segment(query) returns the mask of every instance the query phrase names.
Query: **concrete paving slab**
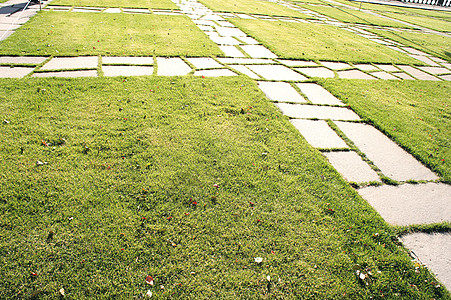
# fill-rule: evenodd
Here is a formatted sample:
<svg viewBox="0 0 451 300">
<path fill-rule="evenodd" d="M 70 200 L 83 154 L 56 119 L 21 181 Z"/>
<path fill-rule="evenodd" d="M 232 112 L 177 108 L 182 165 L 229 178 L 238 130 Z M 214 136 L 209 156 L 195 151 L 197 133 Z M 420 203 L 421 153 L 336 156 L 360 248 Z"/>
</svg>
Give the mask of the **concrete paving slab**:
<svg viewBox="0 0 451 300">
<path fill-rule="evenodd" d="M 353 65 L 357 68 L 363 71 L 374 71 L 378 70 L 378 68 L 370 64 L 355 64 L 357 65 Z"/>
<path fill-rule="evenodd" d="M 451 81 L 451 75 L 443 75 L 439 76 L 442 80 L 449 81 Z"/>
<path fill-rule="evenodd" d="M 330 128 L 326 121 L 322 120 L 313 120 L 295 119 L 289 120 L 307 141 L 311 146 L 318 148 L 348 148 L 347 144 Z"/>
<path fill-rule="evenodd" d="M 384 71 L 389 72 L 394 72 L 399 71 L 399 69 L 392 65 L 388 65 L 378 64 L 376 66 Z"/>
<path fill-rule="evenodd" d="M 275 63 L 271 60 L 267 59 L 261 59 L 241 58 L 218 58 L 218 59 L 221 63 L 228 64 L 268 64 Z"/>
<path fill-rule="evenodd" d="M 297 85 L 301 91 L 303 93 L 307 96 L 308 100 L 310 100 L 313 104 L 336 105 L 344 105 L 344 103 L 342 102 L 325 89 L 319 85 L 314 83 L 297 83 Z"/>
<path fill-rule="evenodd" d="M 207 14 L 201 18 L 201 20 L 216 21 L 224 21 L 224 18 L 216 14 Z"/>
<path fill-rule="evenodd" d="M 154 61 L 153 57 L 102 57 L 102 64 L 108 64 L 127 65 L 153 65 Z"/>
<path fill-rule="evenodd" d="M 153 67 L 145 66 L 103 66 L 102 68 L 104 75 L 104 76 L 108 77 L 119 76 L 137 76 L 152 75 L 154 70 L 154 68 Z"/>
<path fill-rule="evenodd" d="M 241 73 L 248 76 L 253 79 L 260 79 L 260 77 L 256 74 L 247 68 L 246 66 L 242 65 L 229 65 L 229 67 L 230 67 Z"/>
<path fill-rule="evenodd" d="M 198 25 L 212 26 L 212 27 L 216 26 L 216 23 L 212 21 L 206 20 L 193 20 L 194 23 Z"/>
<path fill-rule="evenodd" d="M 23 67 L 10 67 L 4 66 L 6 67 L 0 67 L 0 78 L 22 78 L 27 75 L 31 73 L 34 69 L 35 68 Z"/>
<path fill-rule="evenodd" d="M 405 247 L 414 252 L 414 256 L 419 259 L 421 263 L 425 265 L 436 277 L 451 292 L 451 258 L 450 254 L 451 244 L 451 233 L 424 233 L 418 232 L 405 235 L 400 238 Z"/>
<path fill-rule="evenodd" d="M 439 80 L 439 79 L 433 76 L 422 71 L 407 65 L 399 65 L 398 67 L 407 73 L 411 75 L 411 76 L 420 80 L 430 80 L 435 81 Z"/>
<path fill-rule="evenodd" d="M 48 58 L 46 57 L 42 57 L 24 56 L 18 57 L 20 56 L 0 56 L 0 64 L 20 64 L 37 65 L 42 63 Z"/>
<path fill-rule="evenodd" d="M 259 75 L 268 80 L 295 81 L 301 81 L 308 80 L 304 76 L 284 66 L 280 65 L 247 65 L 248 68 Z"/>
<path fill-rule="evenodd" d="M 233 46 L 219 46 L 220 50 L 224 52 L 225 56 L 238 58 L 245 57 L 245 54 L 244 54 L 235 47 Z"/>
<path fill-rule="evenodd" d="M 253 17 L 246 14 L 243 14 L 237 13 L 236 16 L 243 19 L 257 19 Z"/>
<path fill-rule="evenodd" d="M 222 27 L 216 26 L 215 28 L 219 35 L 225 37 L 246 37 L 246 34 L 239 29 L 237 28 L 226 27 Z"/>
<path fill-rule="evenodd" d="M 355 120 L 360 120 L 359 116 L 352 111 L 348 109 L 344 108 L 323 106 L 305 105 L 298 104 L 278 103 L 274 103 L 282 112 L 284 114 L 291 118 L 310 119 L 319 119 L 323 120 L 327 119 L 338 120 L 344 120 L 348 121 Z"/>
<path fill-rule="evenodd" d="M 446 63 L 446 61 L 440 58 L 435 57 L 431 56 L 430 59 L 436 62 L 441 63 Z"/>
<path fill-rule="evenodd" d="M 333 78 L 335 77 L 335 73 L 332 71 L 326 68 L 322 67 L 316 67 L 314 68 L 298 68 L 294 69 L 296 70 L 310 77 Z"/>
<path fill-rule="evenodd" d="M 216 23 L 220 25 L 218 26 L 224 27 L 235 28 L 235 26 L 231 23 L 227 21 L 217 21 Z"/>
<path fill-rule="evenodd" d="M 18 29 L 21 25 L 4 24 L 1 24 L 0 22 L 0 31 L 3 31 L 14 30 Z"/>
<path fill-rule="evenodd" d="M 219 45 L 237 45 L 242 44 L 241 42 L 237 40 L 232 37 L 225 37 L 209 35 L 210 39 L 214 42 Z"/>
<path fill-rule="evenodd" d="M 190 71 L 191 73 L 191 69 L 182 59 L 178 58 L 166 58 L 158 57 L 157 60 L 158 69 L 157 71 L 157 75 L 164 76 L 180 76 L 187 75 Z"/>
<path fill-rule="evenodd" d="M 250 45 L 256 45 L 260 43 L 256 40 L 250 37 L 244 36 L 245 37 L 241 36 L 237 38 L 242 41 L 244 43 Z"/>
<path fill-rule="evenodd" d="M 349 70 L 347 71 L 338 71 L 338 76 L 339 78 L 350 79 L 364 79 L 368 80 L 375 79 L 377 79 L 365 73 L 358 70 Z"/>
<path fill-rule="evenodd" d="M 210 26 L 202 25 L 197 25 L 197 27 L 203 31 L 207 31 L 211 32 L 214 31 L 214 28 Z"/>
<path fill-rule="evenodd" d="M 295 67 L 298 66 L 317 66 L 317 63 L 316 63 L 312 61 L 306 61 L 294 60 L 290 60 L 278 59 L 277 61 L 287 66 Z"/>
<path fill-rule="evenodd" d="M 373 206 L 388 223 L 395 225 L 401 226 L 417 224 L 427 224 L 451 221 L 451 207 L 450 203 L 451 197 L 451 186 L 441 183 L 428 183 L 424 184 L 405 184 L 397 186 L 385 185 L 376 187 L 372 186 L 359 189 L 358 193 Z"/>
<path fill-rule="evenodd" d="M 148 9 L 141 9 L 135 8 L 137 9 L 131 8 L 124 8 L 122 9 L 124 13 L 134 13 L 145 14 L 149 14 L 150 12 L 150 10 Z"/>
<path fill-rule="evenodd" d="M 120 13 L 123 11 L 119 8 L 108 8 L 102 12 L 106 13 Z"/>
<path fill-rule="evenodd" d="M 0 31 L 0 41 L 4 40 L 14 33 L 14 31 Z"/>
<path fill-rule="evenodd" d="M 351 151 L 347 152 L 324 152 L 323 155 L 325 155 L 334 168 L 348 181 L 360 183 L 373 181 L 380 182 L 381 180 L 376 172 L 355 152 Z"/>
<path fill-rule="evenodd" d="M 187 58 L 188 61 L 195 66 L 196 69 L 207 69 L 218 68 L 222 68 L 223 66 L 217 62 L 212 58 Z"/>
<path fill-rule="evenodd" d="M 70 11 L 76 13 L 84 13 L 89 12 L 98 13 L 102 12 L 99 10 L 95 10 L 84 8 L 74 8 Z"/>
<path fill-rule="evenodd" d="M 383 174 L 397 181 L 418 180 L 435 180 L 439 177 L 420 163 L 411 155 L 382 133 L 370 125 L 359 123 L 336 122 L 337 125 L 352 142 L 381 170 Z"/>
<path fill-rule="evenodd" d="M 35 73 L 31 76 L 34 77 L 57 77 L 68 78 L 89 77 L 94 77 L 98 76 L 97 71 L 95 70 L 83 70 L 81 71 L 69 71 L 55 72 Z"/>
<path fill-rule="evenodd" d="M 422 62 L 431 66 L 439 66 L 439 65 L 428 57 L 427 56 L 417 55 L 409 55 L 412 57 Z"/>
<path fill-rule="evenodd" d="M 394 73 L 392 74 L 402 79 L 407 80 L 415 80 L 415 78 L 414 78 L 409 75 L 405 73 L 401 73 L 402 72 L 398 73 Z"/>
<path fill-rule="evenodd" d="M 400 79 L 392 75 L 391 74 L 386 72 L 381 71 L 379 72 L 372 72 L 371 75 L 380 79 L 387 80 L 398 80 Z"/>
<path fill-rule="evenodd" d="M 408 53 L 415 55 L 418 55 L 427 56 L 429 55 L 419 50 L 409 47 L 401 47 L 402 49 Z"/>
<path fill-rule="evenodd" d="M 442 65 L 443 66 L 451 70 L 451 63 L 441 63 Z"/>
<path fill-rule="evenodd" d="M 444 74 L 451 73 L 451 71 L 446 68 L 442 67 L 437 67 L 429 66 L 431 67 L 425 66 L 427 67 L 423 67 L 419 66 L 421 67 L 417 67 L 423 71 L 425 71 L 432 74 Z"/>
<path fill-rule="evenodd" d="M 236 76 L 237 74 L 233 72 L 228 69 L 215 69 L 213 70 L 206 70 L 196 71 L 194 74 L 194 76 L 215 77 L 230 76 Z"/>
<path fill-rule="evenodd" d="M 84 57 L 80 56 L 81 57 L 57 57 L 53 58 L 48 62 L 40 69 L 45 70 L 53 70 L 74 69 L 96 69 L 98 65 L 98 57 L 94 56 L 88 56 Z"/>
<path fill-rule="evenodd" d="M 247 54 L 253 58 L 277 58 L 277 55 L 276 55 L 262 45 L 244 45 L 240 47 L 247 53 Z"/>
<path fill-rule="evenodd" d="M 351 68 L 351 67 L 349 64 L 341 62 L 332 62 L 320 61 L 321 64 L 326 67 L 333 70 L 339 70 Z"/>
<path fill-rule="evenodd" d="M 287 102 L 304 103 L 308 102 L 288 83 L 284 82 L 269 82 L 259 81 L 258 86 L 265 94 L 270 100 L 281 102 Z"/>
</svg>

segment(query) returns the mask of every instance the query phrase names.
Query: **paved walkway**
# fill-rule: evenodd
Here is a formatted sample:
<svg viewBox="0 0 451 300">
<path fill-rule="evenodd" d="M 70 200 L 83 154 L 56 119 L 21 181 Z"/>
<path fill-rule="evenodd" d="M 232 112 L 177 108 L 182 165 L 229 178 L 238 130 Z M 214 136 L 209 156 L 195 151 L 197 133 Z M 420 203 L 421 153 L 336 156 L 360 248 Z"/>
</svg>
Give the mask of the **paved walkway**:
<svg viewBox="0 0 451 300">
<path fill-rule="evenodd" d="M 209 77 L 230 76 L 244 74 L 256 80 L 260 89 L 283 113 L 291 118 L 291 122 L 311 145 L 320 150 L 329 161 L 346 180 L 366 187 L 358 189 L 359 194 L 371 204 L 389 224 L 398 225 L 430 224 L 451 221 L 451 208 L 450 204 L 451 186 L 438 182 L 439 177 L 378 130 L 362 122 L 359 116 L 321 86 L 307 82 L 310 77 L 332 77 L 375 80 L 451 80 L 451 64 L 425 53 L 390 40 L 381 38 L 367 31 L 372 26 L 345 24 L 289 3 L 276 1 L 284 6 L 316 18 L 308 21 L 301 19 L 242 14 L 216 13 L 194 0 L 173 0 L 179 7 L 181 11 L 151 10 L 157 14 L 185 14 L 219 46 L 227 57 L 222 58 L 102 57 L 0 57 L 0 77 L 50 77 L 114 76 L 155 75 L 167 76 L 188 75 Z M 406 54 L 423 62 L 426 66 L 414 67 L 405 65 L 359 64 L 325 61 L 318 62 L 280 59 L 257 41 L 226 20 L 228 18 L 260 19 L 293 22 L 310 22 L 337 26 Z M 451 233 L 428 234 L 414 233 L 402 237 L 405 246 L 412 250 L 412 255 L 431 269 L 446 286 L 451 290 L 451 261 L 449 257 L 451 246 Z M 80 8 L 47 6 L 47 10 L 51 9 L 73 13 L 97 11 L 101 13 L 151 13 L 146 9 L 92 8 Z M 398 186 L 383 185 L 381 176 L 400 182 Z M 348 140 L 352 141 L 359 151 L 352 151 Z M 423 183 L 412 184 L 412 181 Z"/>
</svg>

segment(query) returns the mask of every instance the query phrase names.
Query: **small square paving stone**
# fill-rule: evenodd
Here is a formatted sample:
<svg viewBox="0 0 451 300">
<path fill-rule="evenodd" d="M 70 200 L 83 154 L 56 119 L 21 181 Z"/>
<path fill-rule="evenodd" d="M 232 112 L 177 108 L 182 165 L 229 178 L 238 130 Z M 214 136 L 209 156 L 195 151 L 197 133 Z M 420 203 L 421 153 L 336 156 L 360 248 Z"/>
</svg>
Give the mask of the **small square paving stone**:
<svg viewBox="0 0 451 300">
<path fill-rule="evenodd" d="M 152 75 L 154 70 L 154 68 L 153 67 L 143 66 L 103 66 L 102 69 L 104 76 L 108 77 L 119 76 L 135 76 Z"/>
<path fill-rule="evenodd" d="M 354 142 L 357 147 L 382 171 L 382 173 L 390 178 L 398 181 L 417 180 L 434 180 L 438 179 L 437 175 L 424 166 L 411 155 L 382 133 L 370 125 L 359 123 L 335 122 L 339 128 L 350 140 Z"/>
<path fill-rule="evenodd" d="M 225 56 L 238 58 L 245 57 L 245 54 L 244 54 L 239 50 L 235 47 L 233 46 L 219 46 L 220 50 L 224 52 Z"/>
<path fill-rule="evenodd" d="M 188 61 L 195 66 L 196 69 L 207 69 L 218 68 L 222 68 L 223 66 L 211 58 L 187 58 Z"/>
<path fill-rule="evenodd" d="M 401 226 L 417 224 L 426 224 L 446 222 L 451 221 L 451 206 L 450 204 L 451 186 L 441 183 L 427 183 L 425 184 L 404 184 L 397 186 L 388 185 L 362 188 L 358 190 L 359 194 L 375 208 L 388 223 L 395 225 Z"/>
<path fill-rule="evenodd" d="M 435 81 L 439 80 L 439 79 L 431 75 L 407 65 L 399 65 L 398 67 L 403 70 L 407 73 L 416 78 L 420 80 L 431 80 Z"/>
<path fill-rule="evenodd" d="M 322 120 L 313 120 L 295 119 L 290 120 L 290 121 L 307 141 L 313 147 L 326 149 L 327 148 L 348 148 L 347 144 L 330 128 L 326 121 Z"/>
<path fill-rule="evenodd" d="M 377 79 L 365 73 L 358 70 L 349 70 L 347 71 L 340 71 L 338 72 L 338 76 L 339 78 L 350 79 L 364 79 L 368 80 L 373 79 Z"/>
<path fill-rule="evenodd" d="M 332 71 L 326 68 L 322 67 L 316 67 L 314 68 L 298 68 L 294 69 L 296 70 L 310 77 L 333 78 L 335 77 L 335 73 Z"/>
<path fill-rule="evenodd" d="M 385 65 L 380 64 L 376 65 L 376 66 L 384 71 L 389 72 L 394 72 L 399 71 L 399 69 L 392 65 Z"/>
<path fill-rule="evenodd" d="M 451 233 L 447 232 L 441 233 L 431 233 L 415 232 L 402 236 L 401 240 L 405 247 L 412 251 L 417 256 L 421 263 L 425 265 L 430 271 L 436 275 L 437 279 L 441 281 L 450 292 L 451 290 L 451 258 L 450 254 L 451 244 Z"/>
<path fill-rule="evenodd" d="M 305 105 L 298 104 L 278 103 L 274 103 L 282 112 L 285 115 L 292 118 L 311 119 L 319 119 L 324 120 L 328 119 L 337 120 L 360 120 L 359 116 L 352 111 L 348 109 L 344 108 L 323 106 Z"/>
<path fill-rule="evenodd" d="M 376 77 L 380 79 L 387 80 L 398 80 L 400 79 L 394 76 L 389 73 L 381 71 L 379 72 L 372 72 L 371 75 Z"/>
<path fill-rule="evenodd" d="M 194 76 L 214 77 L 229 76 L 236 76 L 237 74 L 227 69 L 216 69 L 212 70 L 206 70 L 196 71 L 194 74 Z"/>
<path fill-rule="evenodd" d="M 222 27 L 216 26 L 215 28 L 219 35 L 226 37 L 244 37 L 247 35 L 239 29 L 238 28 Z"/>
<path fill-rule="evenodd" d="M 229 67 L 230 67 L 241 73 L 248 76 L 253 79 L 260 79 L 260 77 L 256 74 L 247 68 L 246 66 L 242 65 L 229 65 Z"/>
<path fill-rule="evenodd" d="M 85 57 L 57 57 L 53 58 L 48 62 L 40 69 L 44 70 L 51 70 L 74 69 L 96 69 L 98 65 L 98 57 L 94 56 L 89 56 Z"/>
<path fill-rule="evenodd" d="M 158 69 L 157 71 L 157 75 L 164 76 L 180 76 L 187 75 L 190 71 L 191 73 L 191 69 L 182 59 L 178 58 L 166 58 L 158 57 L 157 60 Z"/>
<path fill-rule="evenodd" d="M 329 161 L 336 170 L 348 181 L 360 183 L 376 181 L 379 182 L 381 181 L 377 173 L 365 162 L 362 159 L 356 152 L 350 151 L 348 152 L 328 152 L 322 153 L 327 157 Z"/>
<path fill-rule="evenodd" d="M 0 67 L 0 78 L 21 78 L 31 73 L 34 69 L 35 68 L 19 67 L 8 67 L 4 66 L 6 67 Z"/>
<path fill-rule="evenodd" d="M 247 67 L 259 75 L 268 80 L 294 81 L 303 81 L 307 79 L 302 75 L 284 66 L 280 65 L 247 65 Z"/>
<path fill-rule="evenodd" d="M 304 98 L 288 83 L 284 82 L 266 82 L 262 81 L 257 83 L 259 87 L 265 94 L 270 100 L 281 102 L 287 102 L 304 103 L 306 102 Z"/>
<path fill-rule="evenodd" d="M 431 66 L 440 66 L 435 62 L 433 61 L 429 58 L 425 56 L 417 55 L 409 55 L 412 57 L 422 62 Z"/>
<path fill-rule="evenodd" d="M 262 45 L 245 45 L 241 46 L 242 49 L 253 58 L 277 58 L 277 55 L 276 55 Z"/>
<path fill-rule="evenodd" d="M 357 65 L 353 65 L 357 68 L 363 71 L 373 71 L 378 70 L 378 68 L 370 64 L 355 64 Z"/>
<path fill-rule="evenodd" d="M 228 64 L 268 64 L 275 63 L 271 60 L 267 59 L 262 59 L 242 58 L 218 58 L 218 59 L 221 63 Z"/>
<path fill-rule="evenodd" d="M 44 57 L 23 56 L 22 57 L 16 56 L 0 56 L 0 64 L 22 64 L 37 65 L 42 63 L 48 58 Z"/>
<path fill-rule="evenodd" d="M 414 78 L 409 75 L 405 73 L 391 73 L 394 75 L 402 79 L 407 80 L 415 80 L 415 78 Z"/>
<path fill-rule="evenodd" d="M 351 66 L 349 64 L 341 62 L 326 62 L 320 61 L 321 64 L 326 67 L 333 70 L 339 70 L 351 68 Z"/>
<path fill-rule="evenodd" d="M 153 65 L 154 62 L 153 57 L 102 57 L 102 64 L 109 64 L 128 65 Z"/>
<path fill-rule="evenodd" d="M 305 94 L 310 101 L 314 104 L 337 105 L 344 105 L 342 102 L 321 86 L 317 84 L 313 83 L 297 83 L 297 86 L 300 88 L 301 92 Z"/>
<path fill-rule="evenodd" d="M 83 70 L 81 71 L 72 71 L 52 72 L 45 72 L 35 73 L 31 76 L 34 77 L 57 77 L 68 78 L 89 77 L 94 77 L 98 76 L 97 71 L 95 70 Z"/>
<path fill-rule="evenodd" d="M 292 60 L 283 60 L 279 59 L 277 61 L 287 66 L 293 66 L 291 67 L 300 66 L 317 66 L 317 63 L 316 63 L 312 61 L 308 61 Z"/>
<path fill-rule="evenodd" d="M 420 69 L 429 73 L 434 74 L 444 74 L 451 73 L 451 71 L 446 68 L 442 67 L 424 66 L 426 67 L 417 67 Z"/>
</svg>

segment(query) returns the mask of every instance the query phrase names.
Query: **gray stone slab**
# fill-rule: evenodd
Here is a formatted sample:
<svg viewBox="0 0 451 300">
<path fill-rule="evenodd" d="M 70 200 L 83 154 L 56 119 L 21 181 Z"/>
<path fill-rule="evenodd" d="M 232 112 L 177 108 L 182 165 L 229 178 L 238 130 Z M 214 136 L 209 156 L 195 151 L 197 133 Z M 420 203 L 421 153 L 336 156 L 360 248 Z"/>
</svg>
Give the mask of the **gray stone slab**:
<svg viewBox="0 0 451 300">
<path fill-rule="evenodd" d="M 259 87 L 265 94 L 270 100 L 281 102 L 289 102 L 304 103 L 306 102 L 304 98 L 288 83 L 284 82 L 266 82 L 262 81 L 257 83 Z"/>
<path fill-rule="evenodd" d="M 451 257 L 450 253 L 451 245 L 451 233 L 430 233 L 432 234 L 418 232 L 405 235 L 400 238 L 405 247 L 412 251 L 416 257 L 420 260 L 420 263 L 424 264 L 436 277 L 451 292 Z"/>
<path fill-rule="evenodd" d="M 268 64 L 275 63 L 271 60 L 267 59 L 261 59 L 241 58 L 218 58 L 218 59 L 221 63 L 228 64 Z"/>
<path fill-rule="evenodd" d="M 154 62 L 153 57 L 102 57 L 102 64 L 109 64 L 128 65 L 153 65 Z"/>
<path fill-rule="evenodd" d="M 153 67 L 145 66 L 103 66 L 102 68 L 104 75 L 104 76 L 108 77 L 119 76 L 137 76 L 152 75 L 154 70 L 154 68 Z"/>
<path fill-rule="evenodd" d="M 415 78 L 414 78 L 409 75 L 405 73 L 401 73 L 402 72 L 398 73 L 393 73 L 393 75 L 395 75 L 400 78 L 406 80 L 415 80 Z"/>
<path fill-rule="evenodd" d="M 234 28 L 235 26 L 231 23 L 227 21 L 217 21 L 216 23 L 223 27 L 225 27 Z"/>
<path fill-rule="evenodd" d="M 333 70 L 337 70 L 348 69 L 352 67 L 349 64 L 341 62 L 330 62 L 320 61 L 321 64 L 326 67 Z"/>
<path fill-rule="evenodd" d="M 244 14 L 238 14 L 237 12 L 236 16 L 240 17 L 238 18 L 247 19 L 255 19 L 254 17 Z"/>
<path fill-rule="evenodd" d="M 222 68 L 223 66 L 217 62 L 212 58 L 187 58 L 188 61 L 195 66 L 196 69 L 207 69 L 218 68 Z"/>
<path fill-rule="evenodd" d="M 242 65 L 229 65 L 229 67 L 230 67 L 241 73 L 248 76 L 253 79 L 260 79 L 260 77 L 256 74 L 247 68 L 246 66 Z"/>
<path fill-rule="evenodd" d="M 394 72 L 399 71 L 399 69 L 392 65 L 388 65 L 378 64 L 376 66 L 384 71 L 389 72 Z"/>
<path fill-rule="evenodd" d="M 149 9 L 130 8 L 123 8 L 123 12 L 128 13 L 133 13 L 146 14 L 150 13 Z"/>
<path fill-rule="evenodd" d="M 330 128 L 326 121 L 322 120 L 314 120 L 294 119 L 290 120 L 290 121 L 307 141 L 311 146 L 318 148 L 348 148 L 347 144 Z"/>
<path fill-rule="evenodd" d="M 377 79 L 365 73 L 358 70 L 349 70 L 347 71 L 338 71 L 338 76 L 339 78 L 350 79 L 364 79 L 368 80 L 375 79 Z"/>
<path fill-rule="evenodd" d="M 68 78 L 89 77 L 95 77 L 98 75 L 96 70 L 83 70 L 81 71 L 71 71 L 53 72 L 35 73 L 31 76 L 34 77 L 58 77 Z"/>
<path fill-rule="evenodd" d="M 316 68 L 296 68 L 296 70 L 310 77 L 332 78 L 336 77 L 335 76 L 335 73 L 332 71 L 326 68 L 322 67 L 318 67 Z"/>
<path fill-rule="evenodd" d="M 415 78 L 416 78 L 420 80 L 430 80 L 435 81 L 439 80 L 439 79 L 433 76 L 422 71 L 407 65 L 399 65 L 398 67 Z"/>
<path fill-rule="evenodd" d="M 236 39 L 232 37 L 227 37 L 215 36 L 211 35 L 209 36 L 212 41 L 219 45 L 237 45 L 242 44 L 241 42 Z"/>
<path fill-rule="evenodd" d="M 103 11 L 105 13 L 120 13 L 123 11 L 119 8 L 108 8 Z"/>
<path fill-rule="evenodd" d="M 320 106 L 308 105 L 292 104 L 284 103 L 277 103 L 275 104 L 282 112 L 282 113 L 292 118 L 311 119 L 321 119 L 344 120 L 348 121 L 353 120 L 360 120 L 359 116 L 349 109 L 337 107 Z"/>
<path fill-rule="evenodd" d="M 17 56 L 0 56 L 0 64 L 22 64 L 37 65 L 42 63 L 48 58 L 44 57 L 22 56 L 21 57 Z"/>
<path fill-rule="evenodd" d="M 379 182 L 381 181 L 377 173 L 356 153 L 352 151 L 347 152 L 328 152 L 322 153 L 327 157 L 329 161 L 336 170 L 348 181 L 360 183 L 376 181 Z"/>
<path fill-rule="evenodd" d="M 431 66 L 439 66 L 439 65 L 428 57 L 427 56 L 417 55 L 409 55 L 412 57 L 422 62 Z"/>
<path fill-rule="evenodd" d="M 247 65 L 248 68 L 259 75 L 268 80 L 295 81 L 303 81 L 307 79 L 302 75 L 284 66 L 280 65 Z"/>
<path fill-rule="evenodd" d="M 446 68 L 442 67 L 439 67 L 428 66 L 424 67 L 417 67 L 423 71 L 425 71 L 432 74 L 444 74 L 451 73 L 451 71 Z"/>
<path fill-rule="evenodd" d="M 247 35 L 239 29 L 237 28 L 226 27 L 222 27 L 216 26 L 215 28 L 218 33 L 220 36 L 229 37 L 244 37 Z"/>
<path fill-rule="evenodd" d="M 157 75 L 164 76 L 180 76 L 187 75 L 190 71 L 191 73 L 191 69 L 182 59 L 178 58 L 166 58 L 158 57 L 157 60 L 158 69 L 157 71 Z"/>
<path fill-rule="evenodd" d="M 194 74 L 194 76 L 214 77 L 231 76 L 236 76 L 237 74 L 227 69 L 215 69 L 211 70 L 206 70 L 196 71 Z"/>
<path fill-rule="evenodd" d="M 435 57 L 431 56 L 430 59 L 436 62 L 441 63 L 446 63 L 446 61 L 440 58 Z"/>
<path fill-rule="evenodd" d="M 415 55 L 419 55 L 426 56 L 429 55 L 419 50 L 409 47 L 402 47 L 402 49 L 408 53 Z"/>
<path fill-rule="evenodd" d="M 381 71 L 379 72 L 372 72 L 371 75 L 380 79 L 387 80 L 398 80 L 400 79 L 392 75 L 391 74 L 386 72 Z"/>
<path fill-rule="evenodd" d="M 297 83 L 297 85 L 300 89 L 302 93 L 304 93 L 311 102 L 315 104 L 336 105 L 345 105 L 342 102 L 321 86 L 317 84 L 313 83 Z"/>
<path fill-rule="evenodd" d="M 369 125 L 358 123 L 336 122 L 337 126 L 342 130 L 347 137 L 354 142 L 359 149 L 381 170 L 383 174 L 397 181 L 418 180 L 434 180 L 438 179 L 437 175 L 424 166 L 411 155 L 404 150 L 382 133 L 373 127 Z"/>
<path fill-rule="evenodd" d="M 52 70 L 75 69 L 96 69 L 98 65 L 98 57 L 94 56 L 89 56 L 85 57 L 57 57 L 53 58 L 48 62 L 40 69 L 44 70 Z"/>
<path fill-rule="evenodd" d="M 442 80 L 449 81 L 451 81 L 451 75 L 443 75 L 439 76 Z"/>
<path fill-rule="evenodd" d="M 237 38 L 243 42 L 243 43 L 251 45 L 256 45 L 260 43 L 254 39 L 250 37 L 244 36 L 246 37 L 241 36 Z"/>
<path fill-rule="evenodd" d="M 251 57 L 254 58 L 277 58 L 277 55 L 276 55 L 263 46 L 261 45 L 244 45 L 240 47 Z"/>
<path fill-rule="evenodd" d="M 279 59 L 277 61 L 287 66 L 295 67 L 298 66 L 317 66 L 317 63 L 316 63 L 312 61 L 308 61 L 292 60 L 285 60 Z"/>
<path fill-rule="evenodd" d="M 224 52 L 225 56 L 237 58 L 245 57 L 245 54 L 244 54 L 234 46 L 219 46 L 220 50 Z"/>
<path fill-rule="evenodd" d="M 358 190 L 359 194 L 371 204 L 381 215 L 390 224 L 401 226 L 417 224 L 427 224 L 451 221 L 451 186 L 441 183 L 427 183 L 425 184 L 406 184 L 395 186 L 387 185 L 375 187 L 366 187 Z"/>
<path fill-rule="evenodd" d="M 353 65 L 357 68 L 363 71 L 373 71 L 378 70 L 378 68 L 370 64 L 355 64 L 357 65 Z"/>
<path fill-rule="evenodd" d="M 19 67 L 8 67 L 4 66 L 6 67 L 0 67 L 0 78 L 21 78 L 31 73 L 34 69 L 35 68 Z"/>
</svg>

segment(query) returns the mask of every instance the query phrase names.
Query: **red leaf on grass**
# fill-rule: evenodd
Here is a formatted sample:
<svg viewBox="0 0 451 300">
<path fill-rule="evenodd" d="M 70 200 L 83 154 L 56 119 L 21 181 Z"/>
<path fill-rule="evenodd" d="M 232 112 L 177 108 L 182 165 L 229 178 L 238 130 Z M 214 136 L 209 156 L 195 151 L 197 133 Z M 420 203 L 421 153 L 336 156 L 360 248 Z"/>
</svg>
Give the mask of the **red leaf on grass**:
<svg viewBox="0 0 451 300">
<path fill-rule="evenodd" d="M 152 276 L 148 275 L 146 278 L 146 283 L 151 284 L 149 285 L 154 285 L 154 280 Z"/>
</svg>

